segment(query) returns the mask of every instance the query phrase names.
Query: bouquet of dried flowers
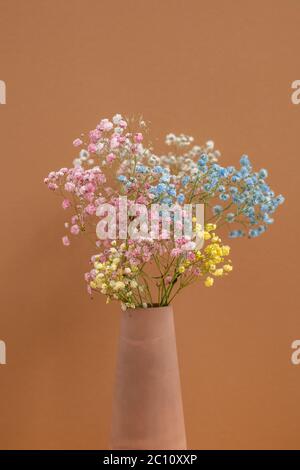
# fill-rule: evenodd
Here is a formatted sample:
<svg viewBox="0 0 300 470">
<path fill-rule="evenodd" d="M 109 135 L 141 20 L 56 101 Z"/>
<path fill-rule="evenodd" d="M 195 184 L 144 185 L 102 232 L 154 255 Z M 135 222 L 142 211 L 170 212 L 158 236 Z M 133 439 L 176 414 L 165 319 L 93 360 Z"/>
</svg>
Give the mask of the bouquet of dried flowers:
<svg viewBox="0 0 300 470">
<path fill-rule="evenodd" d="M 282 195 L 276 196 L 266 181 L 268 174 L 265 169 L 254 171 L 247 155 L 242 155 L 238 169 L 233 166 L 224 167 L 219 164 L 220 152 L 214 149 L 214 143 L 210 140 L 204 145 L 196 145 L 193 138 L 185 135 L 168 134 L 165 141 L 169 151 L 162 155 L 156 155 L 150 143 L 146 144 L 148 128 L 144 120 L 128 120 L 117 114 L 111 119 L 102 119 L 86 138 L 76 138 L 73 143 L 78 152 L 72 167 L 50 172 L 45 181 L 48 188 L 62 196 L 62 208 L 69 214 L 64 226 L 67 232 L 62 239 L 64 245 L 69 246 L 71 237 L 85 235 L 93 242 L 96 252 L 91 259 L 91 269 L 85 276 L 89 293 L 100 292 L 109 300 L 120 300 L 123 308 L 166 306 L 186 286 L 201 279 L 206 287 L 212 287 L 215 279 L 223 277 L 232 271 L 232 263 L 228 258 L 230 251 L 228 244 L 223 244 L 219 235 L 220 228 L 227 229 L 228 238 L 246 237 L 254 238 L 264 233 L 273 221 L 273 213 L 284 200 Z"/>
</svg>

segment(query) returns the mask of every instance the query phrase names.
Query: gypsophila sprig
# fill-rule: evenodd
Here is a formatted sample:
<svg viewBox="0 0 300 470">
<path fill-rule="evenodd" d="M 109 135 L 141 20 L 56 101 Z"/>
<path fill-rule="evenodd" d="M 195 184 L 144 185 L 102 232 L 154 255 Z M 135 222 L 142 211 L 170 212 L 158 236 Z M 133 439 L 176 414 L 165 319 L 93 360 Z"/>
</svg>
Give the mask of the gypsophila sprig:
<svg viewBox="0 0 300 470">
<path fill-rule="evenodd" d="M 223 167 L 219 162 L 221 155 L 210 139 L 203 145 L 195 144 L 193 137 L 169 133 L 166 137 L 167 152 L 162 155 L 157 155 L 148 139 L 148 127 L 143 119 L 126 119 L 118 113 L 111 119 L 103 119 L 87 135 L 75 139 L 73 143 L 77 153 L 72 167 L 50 172 L 45 182 L 49 189 L 62 198 L 62 207 L 67 215 L 62 241 L 65 246 L 69 246 L 72 239 L 83 235 L 92 241 L 96 253 L 91 257 L 91 270 L 85 274 L 88 290 L 91 295 L 98 292 L 105 295 L 108 301 L 115 300 L 121 301 L 123 308 L 162 306 L 168 305 L 181 290 L 200 279 L 205 287 L 212 287 L 216 279 L 227 276 L 233 269 L 229 258 L 230 247 L 221 240 L 219 231 L 230 238 L 244 237 L 255 238 L 265 232 L 274 219 L 274 213 L 284 201 L 283 195 L 276 195 L 267 183 L 268 173 L 264 168 L 255 172 L 247 155 L 242 156 L 238 167 L 231 166 Z M 187 219 L 193 206 L 203 206 L 206 220 L 200 224 L 196 216 Z M 123 228 L 124 218 L 129 222 L 130 231 Z M 181 235 L 172 238 L 169 232 Z M 189 232 L 184 231 L 188 226 Z"/>
</svg>

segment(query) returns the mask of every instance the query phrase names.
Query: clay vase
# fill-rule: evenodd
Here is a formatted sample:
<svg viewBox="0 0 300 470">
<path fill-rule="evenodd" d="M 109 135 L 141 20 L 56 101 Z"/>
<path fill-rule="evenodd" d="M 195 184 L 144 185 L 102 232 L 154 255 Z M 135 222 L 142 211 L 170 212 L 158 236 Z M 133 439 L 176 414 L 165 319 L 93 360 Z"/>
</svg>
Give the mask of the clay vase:
<svg viewBox="0 0 300 470">
<path fill-rule="evenodd" d="M 111 448 L 122 450 L 127 449 L 162 450 L 173 449 L 186 449 L 186 439 L 178 363 L 177 357 L 173 310 L 171 306 L 154 308 L 138 309 L 129 309 L 122 313 L 119 343 L 117 357 L 116 379 L 113 402 Z"/>
</svg>

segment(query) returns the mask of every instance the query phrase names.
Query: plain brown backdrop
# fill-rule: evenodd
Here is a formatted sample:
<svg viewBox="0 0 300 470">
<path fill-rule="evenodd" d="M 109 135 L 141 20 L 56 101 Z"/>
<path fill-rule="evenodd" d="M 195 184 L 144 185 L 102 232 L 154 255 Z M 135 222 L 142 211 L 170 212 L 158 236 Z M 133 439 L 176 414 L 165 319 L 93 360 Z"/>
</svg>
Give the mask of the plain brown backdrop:
<svg viewBox="0 0 300 470">
<path fill-rule="evenodd" d="M 106 306 L 104 297 L 90 300 L 86 293 L 83 278 L 91 252 L 88 244 L 77 242 L 67 249 L 61 245 L 64 217 L 57 199 L 43 186 L 42 179 L 49 171 L 69 164 L 75 155 L 71 142 L 82 132 L 93 128 L 100 118 L 120 112 L 129 115 L 142 113 L 152 124 L 152 135 L 161 140 L 167 132 L 184 132 L 194 136 L 201 143 L 212 137 L 222 152 L 223 164 L 236 164 L 241 154 L 248 153 L 256 166 L 269 168 L 271 187 L 285 195 L 286 202 L 277 213 L 275 225 L 259 239 L 231 242 L 234 273 L 210 290 L 194 285 L 175 301 L 177 339 L 189 449 L 300 448 L 300 366 L 291 365 L 291 342 L 300 338 L 299 299 L 299 148 L 300 106 L 291 104 L 291 83 L 300 77 L 300 2 L 296 0 L 207 1 L 201 0 L 117 0 L 113 2 L 90 0 L 0 0 L 0 78 L 7 84 L 7 104 L 0 107 L 1 194 L 0 337 L 7 344 L 7 365 L 0 365 L 0 449 L 105 449 L 108 445 L 112 392 L 120 314 L 118 304 Z"/>
</svg>

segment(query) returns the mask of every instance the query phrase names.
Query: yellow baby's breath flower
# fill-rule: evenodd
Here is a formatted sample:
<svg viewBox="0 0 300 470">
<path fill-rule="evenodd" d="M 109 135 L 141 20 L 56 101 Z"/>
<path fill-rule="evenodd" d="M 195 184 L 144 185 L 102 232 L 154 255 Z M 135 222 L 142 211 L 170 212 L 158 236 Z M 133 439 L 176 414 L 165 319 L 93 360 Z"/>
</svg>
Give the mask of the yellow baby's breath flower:
<svg viewBox="0 0 300 470">
<path fill-rule="evenodd" d="M 214 279 L 210 277 L 207 277 L 204 282 L 204 285 L 207 287 L 211 287 L 213 285 L 214 281 Z"/>
<path fill-rule="evenodd" d="M 178 270 L 179 273 L 184 273 L 185 272 L 185 268 L 183 265 L 179 267 Z"/>
<path fill-rule="evenodd" d="M 232 265 L 227 264 L 223 266 L 224 271 L 227 272 L 231 272 L 233 269 Z"/>
<path fill-rule="evenodd" d="M 213 274 L 216 276 L 218 276 L 218 277 L 223 275 L 223 269 L 221 268 L 217 269 L 216 269 Z"/>
<path fill-rule="evenodd" d="M 132 288 L 136 288 L 138 285 L 138 283 L 134 280 L 133 279 L 130 283 L 130 285 Z"/>
<path fill-rule="evenodd" d="M 113 289 L 117 291 L 119 290 L 123 290 L 125 288 L 125 284 L 121 281 L 117 281 L 113 287 Z"/>
<path fill-rule="evenodd" d="M 208 223 L 208 225 L 207 223 L 205 227 L 206 231 L 207 231 L 209 232 L 215 230 L 216 228 L 216 224 Z"/>
<path fill-rule="evenodd" d="M 100 270 L 103 268 L 103 264 L 98 262 L 94 263 L 94 265 L 95 269 Z"/>
<path fill-rule="evenodd" d="M 208 231 L 204 231 L 204 235 L 202 236 L 204 236 L 204 240 L 209 240 L 211 237 L 210 233 Z"/>
<path fill-rule="evenodd" d="M 228 245 L 224 245 L 223 247 L 222 245 L 222 255 L 224 256 L 228 256 L 230 252 L 230 247 Z"/>
</svg>

